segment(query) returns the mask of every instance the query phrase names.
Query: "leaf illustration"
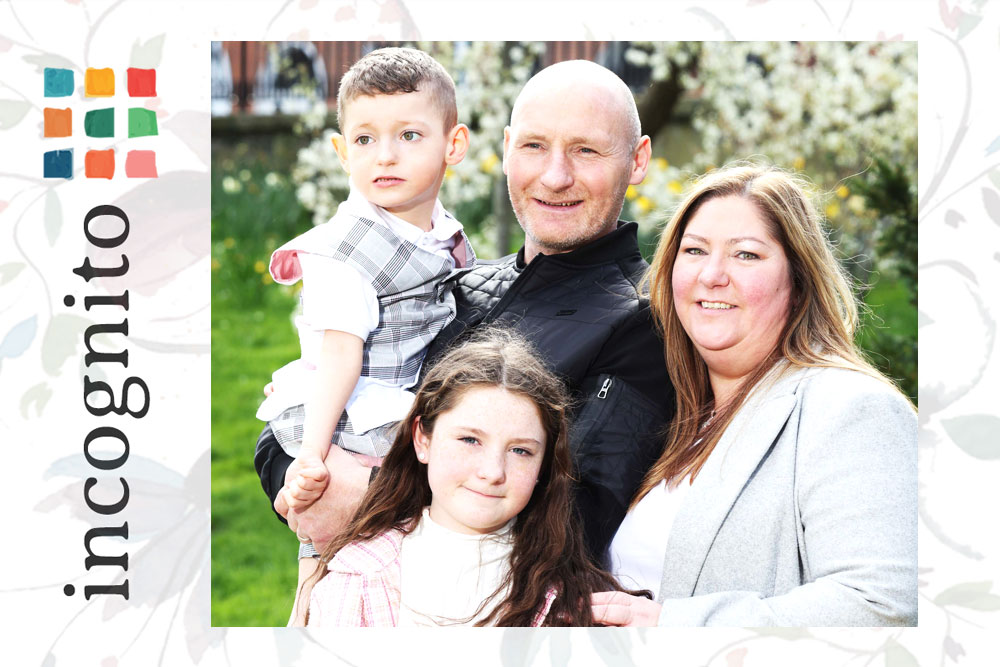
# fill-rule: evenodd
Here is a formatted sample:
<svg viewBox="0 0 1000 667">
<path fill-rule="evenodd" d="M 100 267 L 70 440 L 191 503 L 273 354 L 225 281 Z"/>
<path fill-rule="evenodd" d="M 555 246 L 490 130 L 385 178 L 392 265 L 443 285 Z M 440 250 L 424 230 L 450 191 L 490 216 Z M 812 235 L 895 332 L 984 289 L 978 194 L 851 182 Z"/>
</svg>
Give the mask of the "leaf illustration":
<svg viewBox="0 0 1000 667">
<path fill-rule="evenodd" d="M 986 149 L 986 156 L 988 156 L 1000 149 L 1000 135 L 992 141 Z"/>
<path fill-rule="evenodd" d="M 13 358 L 19 356 L 27 349 L 34 338 L 36 333 L 36 316 L 33 315 L 14 326 L 4 337 L 0 345 L 0 361 L 4 358 Z"/>
<path fill-rule="evenodd" d="M 965 222 L 965 218 L 959 213 L 953 209 L 949 209 L 945 215 L 945 224 L 946 224 L 954 228 L 958 227 L 959 223 Z"/>
<path fill-rule="evenodd" d="M 503 629 L 503 634 L 501 638 L 500 651 L 501 664 L 505 667 L 511 667 L 532 664 L 546 638 L 550 639 L 556 636 L 556 633 L 539 633 L 530 628 L 511 628 Z"/>
<path fill-rule="evenodd" d="M 23 56 L 23 60 L 31 64 L 35 65 L 37 73 L 41 74 L 46 67 L 70 69 L 79 71 L 79 68 L 71 61 L 61 56 L 50 54 L 42 54 L 40 55 L 27 55 Z"/>
<path fill-rule="evenodd" d="M 958 26 L 957 39 L 960 40 L 970 33 L 982 20 L 982 15 L 964 14 L 958 19 Z"/>
<path fill-rule="evenodd" d="M 46 373 L 52 376 L 58 375 L 67 359 L 79 350 L 83 331 L 93 322 L 80 316 L 68 314 L 60 314 L 53 317 L 50 321 L 44 335 L 42 345 L 42 365 Z M 105 346 L 98 349 L 116 351 L 120 350 L 120 341 L 115 341 L 114 347 Z"/>
<path fill-rule="evenodd" d="M 25 266 L 23 263 L 15 262 L 11 262 L 0 266 L 0 286 L 12 280 L 23 270 Z"/>
<path fill-rule="evenodd" d="M 918 329 L 927 325 L 933 324 L 934 320 L 927 315 L 922 311 L 918 310 Z"/>
<path fill-rule="evenodd" d="M 942 420 L 943 427 L 951 439 L 966 453 L 976 458 L 984 460 L 991 460 L 1000 459 L 1000 443 L 997 439 L 997 435 L 1000 431 L 1000 418 L 992 415 L 982 414 L 974 414 Z"/>
<path fill-rule="evenodd" d="M 915 656 L 907 649 L 894 640 L 890 638 L 886 643 L 884 652 L 885 656 L 885 663 L 886 667 L 919 667 L 919 664 Z"/>
<path fill-rule="evenodd" d="M 587 630 L 594 650 L 606 665 L 629 665 L 634 663 L 631 653 L 631 635 L 627 633 L 608 631 L 597 628 L 592 628 Z"/>
<path fill-rule="evenodd" d="M 727 667 L 743 667 L 748 650 L 745 646 L 744 648 L 735 649 L 725 654 Z"/>
<path fill-rule="evenodd" d="M 982 188 L 982 195 L 985 208 L 990 217 L 996 224 L 1000 225 L 1000 197 L 995 190 L 987 188 Z"/>
<path fill-rule="evenodd" d="M 205 165 L 209 165 L 211 156 L 209 143 L 204 141 L 204 137 L 210 135 L 211 129 L 211 117 L 209 113 L 188 111 L 181 111 L 174 114 L 167 120 L 163 124 L 164 129 L 171 131 L 191 149 Z"/>
<path fill-rule="evenodd" d="M 62 213 L 62 208 L 60 200 L 54 189 L 50 188 L 46 194 L 44 206 L 44 227 L 49 244 L 53 247 L 61 230 L 63 222 Z"/>
<path fill-rule="evenodd" d="M 1000 596 L 989 593 L 993 583 L 989 581 L 982 582 L 967 582 L 950 587 L 935 597 L 934 602 L 941 606 L 956 606 L 983 611 L 993 611 L 1000 610 Z"/>
<path fill-rule="evenodd" d="M 53 393 L 46 383 L 43 382 L 32 387 L 23 395 L 20 404 L 20 410 L 22 415 L 25 419 L 29 419 L 28 412 L 33 404 L 35 408 L 35 416 L 40 417 L 43 409 Z"/>
<path fill-rule="evenodd" d="M 0 102 L 0 130 L 5 130 L 15 126 L 22 120 L 31 108 L 31 103 L 27 101 L 3 99 Z"/>
<path fill-rule="evenodd" d="M 132 48 L 129 62 L 132 67 L 149 69 L 156 68 L 160 63 L 162 59 L 162 51 L 165 38 L 165 34 L 161 34 L 141 44 L 137 39 L 134 43 Z"/>
</svg>

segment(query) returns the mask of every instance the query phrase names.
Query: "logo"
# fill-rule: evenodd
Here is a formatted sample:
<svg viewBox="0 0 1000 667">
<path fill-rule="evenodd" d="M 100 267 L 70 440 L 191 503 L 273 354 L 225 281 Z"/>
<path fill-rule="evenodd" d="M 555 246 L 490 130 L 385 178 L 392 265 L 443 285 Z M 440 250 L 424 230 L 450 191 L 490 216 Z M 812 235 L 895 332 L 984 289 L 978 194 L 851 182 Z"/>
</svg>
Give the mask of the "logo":
<svg viewBox="0 0 1000 667">
<path fill-rule="evenodd" d="M 121 154 L 114 144 L 108 147 L 107 142 L 89 140 L 128 139 L 158 135 L 156 111 L 139 106 L 115 105 L 116 88 L 115 73 L 112 68 L 88 68 L 84 75 L 83 98 L 89 100 L 108 99 L 112 106 L 92 109 L 93 103 L 80 102 L 65 108 L 45 107 L 43 111 L 43 136 L 48 139 L 62 139 L 62 146 L 43 153 L 43 177 L 73 179 L 75 149 L 84 144 L 84 174 L 86 178 L 113 179 L 116 173 L 116 157 Z M 137 103 L 139 98 L 156 97 L 156 69 L 128 68 L 125 73 L 128 103 Z M 76 90 L 75 73 L 72 69 L 44 68 L 44 98 L 72 98 Z M 124 175 L 128 178 L 156 178 L 157 174 L 155 150 L 136 148 L 125 153 Z M 124 115 L 116 129 L 116 112 Z M 80 114 L 84 117 L 80 133 Z M 56 105 L 56 99 L 45 100 Z"/>
</svg>

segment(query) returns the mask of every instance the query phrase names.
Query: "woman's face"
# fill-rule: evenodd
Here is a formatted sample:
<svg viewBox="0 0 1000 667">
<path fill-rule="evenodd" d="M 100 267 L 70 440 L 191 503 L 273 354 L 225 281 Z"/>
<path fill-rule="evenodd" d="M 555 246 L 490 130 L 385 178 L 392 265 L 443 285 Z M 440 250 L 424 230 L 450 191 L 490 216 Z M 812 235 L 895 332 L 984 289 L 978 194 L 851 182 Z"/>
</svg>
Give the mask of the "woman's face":
<svg viewBox="0 0 1000 667">
<path fill-rule="evenodd" d="M 679 320 L 713 375 L 736 379 L 752 371 L 776 345 L 788 317 L 791 292 L 790 266 L 781 244 L 773 236 L 756 206 L 741 196 L 727 196 L 708 200 L 700 206 L 685 228 L 672 271 L 672 285 L 674 304 Z"/>
<path fill-rule="evenodd" d="M 432 434 L 428 435 L 419 428 L 414 428 L 414 444 L 419 460 L 427 465 L 428 482 L 432 493 L 430 516 L 436 523 L 460 533 L 485 534 L 501 528 L 527 505 L 537 482 L 546 447 L 546 435 L 537 406 L 525 396 L 496 387 L 474 387 L 464 391 L 455 406 L 437 417 Z"/>
</svg>

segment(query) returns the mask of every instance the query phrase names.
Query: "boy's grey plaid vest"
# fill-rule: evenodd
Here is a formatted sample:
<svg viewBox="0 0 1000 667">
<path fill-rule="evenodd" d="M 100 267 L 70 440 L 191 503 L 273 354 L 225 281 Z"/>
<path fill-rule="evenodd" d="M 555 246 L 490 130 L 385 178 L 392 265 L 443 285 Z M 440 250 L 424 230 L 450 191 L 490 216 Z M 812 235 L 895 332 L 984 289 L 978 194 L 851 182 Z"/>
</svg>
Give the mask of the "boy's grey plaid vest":
<svg viewBox="0 0 1000 667">
<path fill-rule="evenodd" d="M 380 320 L 365 342 L 361 375 L 381 380 L 406 388 L 415 385 L 426 349 L 436 334 L 455 317 L 455 302 L 450 283 L 443 282 L 453 269 L 448 260 L 400 237 L 385 223 L 358 216 L 351 225 L 336 221 L 321 232 L 316 228 L 297 238 L 294 249 L 329 257 L 351 266 L 374 287 L 379 302 Z M 465 256 L 471 261 L 474 255 L 463 233 L 460 240 L 465 246 Z M 323 297 L 314 293 L 309 295 L 310 300 Z"/>
</svg>

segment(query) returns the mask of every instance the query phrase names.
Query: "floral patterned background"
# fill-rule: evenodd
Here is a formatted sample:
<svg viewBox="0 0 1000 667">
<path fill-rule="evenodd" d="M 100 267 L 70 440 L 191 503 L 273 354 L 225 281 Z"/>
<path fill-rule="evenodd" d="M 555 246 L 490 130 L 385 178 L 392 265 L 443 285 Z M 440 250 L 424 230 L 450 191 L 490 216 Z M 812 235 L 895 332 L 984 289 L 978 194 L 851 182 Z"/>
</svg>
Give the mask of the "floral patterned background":
<svg viewBox="0 0 1000 667">
<path fill-rule="evenodd" d="M 1000 652 L 994 633 L 1000 594 L 995 588 L 1000 539 L 989 509 L 997 499 L 1000 371 L 996 357 L 996 301 L 987 297 L 1000 271 L 1000 113 L 995 71 L 1000 51 L 1000 3 L 983 0 L 932 0 L 901 2 L 743 0 L 692 3 L 598 2 L 478 3 L 474 15 L 457 3 L 355 0 L 218 3 L 186 1 L 12 0 L 0 4 L 0 412 L 0 437 L 9 473 L 0 597 L 4 662 L 21 665 L 94 664 L 101 665 L 297 663 L 362 664 L 412 660 L 417 651 L 447 662 L 475 653 L 479 662 L 502 665 L 675 663 L 732 667 L 781 664 L 890 665 L 990 664 Z M 912 629 L 452 630 L 444 642 L 438 632 L 394 631 L 390 642 L 372 633 L 209 628 L 209 619 L 209 84 L 209 50 L 212 39 L 360 39 L 905 40 L 919 43 L 920 409 L 920 626 Z M 145 105 L 158 114 L 158 179 L 42 179 L 42 116 L 42 68 L 85 68 L 157 68 L 159 94 Z M 117 293 L 130 290 L 129 336 L 110 340 L 129 349 L 129 367 L 84 363 L 81 343 L 85 326 L 122 318 L 82 308 L 83 295 Z M 81 402 L 83 375 L 119 386 L 128 375 L 143 377 L 151 390 L 147 417 L 93 417 Z M 130 599 L 82 597 L 83 586 L 120 582 L 118 568 L 84 568 L 83 536 L 92 526 L 116 526 L 129 524 L 129 538 L 100 538 L 93 543 L 102 554 L 129 553 Z M 93 252 L 82 233 L 82 217 L 97 204 L 114 204 L 130 215 L 130 237 L 118 250 Z M 129 437 L 129 460 L 118 470 L 98 471 L 82 457 L 83 438 L 96 426 L 115 426 Z M 111 502 L 125 477 L 131 492 L 126 510 L 109 518 L 93 513 L 82 498 L 86 478 L 98 478 L 94 498 Z M 127 276 L 85 283 L 71 271 L 89 256 L 95 265 L 112 263 L 124 252 L 130 261 Z M 91 103 L 76 95 L 71 102 L 84 110 Z M 77 306 L 64 306 L 64 295 L 75 295 Z"/>
</svg>

